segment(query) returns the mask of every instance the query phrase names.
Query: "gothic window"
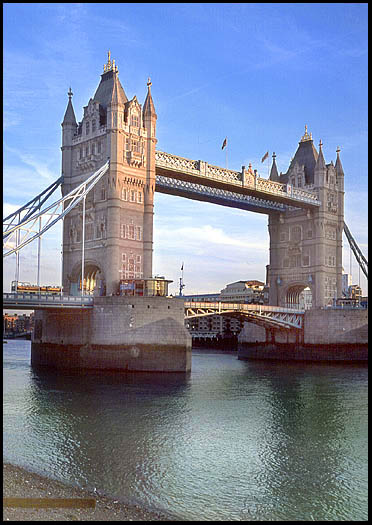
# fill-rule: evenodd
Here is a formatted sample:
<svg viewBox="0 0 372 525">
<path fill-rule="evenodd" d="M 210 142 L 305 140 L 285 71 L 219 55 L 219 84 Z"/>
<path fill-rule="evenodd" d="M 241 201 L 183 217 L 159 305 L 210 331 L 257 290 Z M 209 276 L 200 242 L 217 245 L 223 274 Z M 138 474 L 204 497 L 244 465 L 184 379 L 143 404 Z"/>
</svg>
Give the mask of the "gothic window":
<svg viewBox="0 0 372 525">
<path fill-rule="evenodd" d="M 95 154 L 96 146 L 96 145 L 94 142 L 92 145 L 92 154 Z"/>
<path fill-rule="evenodd" d="M 128 137 L 125 140 L 125 149 L 127 152 L 130 151 L 130 141 Z"/>
<path fill-rule="evenodd" d="M 106 200 L 106 190 L 103 184 L 101 187 L 101 196 L 100 194 L 101 199 L 99 200 Z"/>
<path fill-rule="evenodd" d="M 142 229 L 139 225 L 139 227 L 136 227 L 136 240 L 140 241 L 141 239 L 142 241 Z"/>
<path fill-rule="evenodd" d="M 292 268 L 301 266 L 301 256 L 299 255 L 295 255 L 290 257 L 290 267 Z"/>
<path fill-rule="evenodd" d="M 133 151 L 138 152 L 136 153 L 140 153 L 140 145 L 139 141 L 135 140 L 133 142 Z"/>
<path fill-rule="evenodd" d="M 90 131 L 90 125 L 89 121 L 87 122 L 86 123 L 86 135 L 88 135 Z"/>
<path fill-rule="evenodd" d="M 81 148 L 79 148 L 79 158 L 80 160 L 83 156 L 83 149 Z"/>
<path fill-rule="evenodd" d="M 122 262 L 125 263 L 126 261 L 126 254 L 124 253 L 122 253 Z"/>
<path fill-rule="evenodd" d="M 125 239 L 126 235 L 126 226 L 125 224 L 121 224 L 120 230 L 120 234 L 121 238 Z"/>
<path fill-rule="evenodd" d="M 135 202 L 136 200 L 136 192 L 135 190 L 131 190 L 130 193 L 130 202 Z"/>
<path fill-rule="evenodd" d="M 142 203 L 143 198 L 143 194 L 142 191 L 138 191 L 137 196 L 137 201 L 138 203 Z"/>
<path fill-rule="evenodd" d="M 308 230 L 307 233 L 307 238 L 310 239 L 313 237 L 313 233 L 312 230 Z"/>
<path fill-rule="evenodd" d="M 86 223 L 85 228 L 85 240 L 87 240 L 88 241 L 93 239 L 94 226 L 93 223 Z"/>
<path fill-rule="evenodd" d="M 297 184 L 300 189 L 302 186 L 302 178 L 300 177 L 298 177 L 298 181 Z"/>
<path fill-rule="evenodd" d="M 141 255 L 136 255 L 136 264 L 135 266 L 136 278 L 141 278 L 142 276 L 141 258 Z"/>
<path fill-rule="evenodd" d="M 128 238 L 132 240 L 135 240 L 135 228 L 133 224 L 129 224 L 131 225 L 128 225 Z"/>
<path fill-rule="evenodd" d="M 131 124 L 132 126 L 139 127 L 139 119 L 138 115 L 134 114 L 131 117 Z"/>
<path fill-rule="evenodd" d="M 301 227 L 299 226 L 293 226 L 291 230 L 291 240 L 295 242 L 297 242 L 301 241 Z"/>
<path fill-rule="evenodd" d="M 125 201 L 129 200 L 128 199 L 128 193 L 126 188 L 124 186 L 121 191 L 121 199 Z"/>
<path fill-rule="evenodd" d="M 99 141 L 97 145 L 97 152 L 100 153 L 101 153 L 101 141 Z"/>
<path fill-rule="evenodd" d="M 303 258 L 303 266 L 310 266 L 310 259 L 309 255 L 304 255 Z"/>
<path fill-rule="evenodd" d="M 294 186 L 295 184 L 295 179 L 293 176 L 291 179 L 291 185 Z"/>
<path fill-rule="evenodd" d="M 94 118 L 92 121 L 92 132 L 95 132 L 96 130 L 96 121 Z"/>
<path fill-rule="evenodd" d="M 287 240 L 287 236 L 286 232 L 281 232 L 280 235 L 280 241 L 282 241 L 282 242 Z"/>
</svg>

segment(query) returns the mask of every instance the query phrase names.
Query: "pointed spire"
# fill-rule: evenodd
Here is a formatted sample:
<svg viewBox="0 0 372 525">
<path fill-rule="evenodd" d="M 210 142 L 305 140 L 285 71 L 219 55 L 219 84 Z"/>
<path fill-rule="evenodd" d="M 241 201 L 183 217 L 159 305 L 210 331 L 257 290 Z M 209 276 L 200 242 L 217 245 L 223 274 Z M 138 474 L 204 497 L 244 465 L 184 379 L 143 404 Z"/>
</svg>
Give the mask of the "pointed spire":
<svg viewBox="0 0 372 525">
<path fill-rule="evenodd" d="M 73 94 L 70 86 L 68 94 L 69 99 L 68 103 L 64 117 L 62 125 L 68 124 L 72 124 L 77 125 L 77 124 L 72 103 L 72 99 L 71 101 Z"/>
<path fill-rule="evenodd" d="M 305 125 L 305 133 L 302 137 L 300 142 L 304 142 L 312 140 L 312 133 L 308 134 L 307 129 L 307 125 Z"/>
<path fill-rule="evenodd" d="M 113 85 L 110 103 L 113 104 L 125 104 L 127 101 L 126 97 L 122 96 L 125 95 L 125 94 L 120 84 L 117 74 L 114 74 L 113 81 Z"/>
<path fill-rule="evenodd" d="M 144 117 L 147 116 L 152 116 L 156 118 L 157 118 L 154 105 L 151 94 L 151 86 L 152 84 L 150 78 L 148 78 L 147 87 L 148 85 L 148 91 L 145 102 L 143 108 L 143 113 Z"/>
<path fill-rule="evenodd" d="M 340 150 L 339 145 L 336 150 L 337 156 L 335 167 L 337 176 L 344 176 L 343 168 L 341 162 L 339 154 Z"/>
<path fill-rule="evenodd" d="M 128 99 L 118 77 L 118 69 L 115 64 L 115 60 L 111 60 L 111 54 L 109 50 L 107 64 L 104 65 L 104 72 L 101 76 L 101 81 L 94 95 L 93 100 L 101 105 L 105 111 L 111 103 L 118 104 L 122 104 L 127 103 Z"/>
<path fill-rule="evenodd" d="M 272 181 L 279 182 L 280 180 L 280 179 L 277 168 L 275 158 L 276 158 L 275 151 L 272 156 L 273 157 L 273 161 L 270 173 L 269 179 Z"/>
<path fill-rule="evenodd" d="M 322 170 L 327 168 L 326 167 L 326 166 L 322 150 L 322 146 L 323 144 L 321 140 L 320 139 L 319 146 L 319 153 L 318 158 L 315 165 L 315 170 L 320 169 Z"/>
</svg>

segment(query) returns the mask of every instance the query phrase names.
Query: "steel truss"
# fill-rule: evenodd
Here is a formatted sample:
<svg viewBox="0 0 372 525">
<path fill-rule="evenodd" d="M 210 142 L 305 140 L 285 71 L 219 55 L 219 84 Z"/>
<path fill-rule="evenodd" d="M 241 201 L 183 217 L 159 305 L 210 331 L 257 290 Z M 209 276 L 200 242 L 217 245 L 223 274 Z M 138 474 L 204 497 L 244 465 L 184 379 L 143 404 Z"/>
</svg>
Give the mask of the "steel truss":
<svg viewBox="0 0 372 525">
<path fill-rule="evenodd" d="M 216 303 L 208 303 L 184 302 L 185 314 L 185 319 L 189 319 L 214 315 L 227 315 L 242 316 L 257 324 L 274 328 L 291 329 L 302 330 L 303 326 L 304 310 L 292 309 L 272 306 L 248 304 Z"/>
<path fill-rule="evenodd" d="M 261 213 L 278 212 L 284 212 L 289 207 L 281 203 L 270 200 L 265 200 L 260 198 L 226 190 L 211 187 L 196 183 L 181 180 L 161 175 L 156 175 L 156 191 L 163 193 L 176 195 L 197 200 L 205 201 L 230 207 L 238 208 Z"/>
<path fill-rule="evenodd" d="M 41 236 L 80 203 L 109 169 L 109 160 L 104 165 L 95 172 L 87 179 L 65 196 L 43 210 L 41 210 L 41 206 L 51 194 L 52 187 L 54 187 L 53 191 L 61 184 L 62 178 L 59 179 L 31 201 L 6 218 L 3 222 L 3 249 L 9 249 L 2 254 L 4 258 L 14 253 L 18 253 L 22 248 Z M 41 227 L 41 218 L 47 219 L 43 227 Z M 39 220 L 39 229 L 38 232 L 36 226 Z M 27 211 L 23 217 L 21 213 Z"/>
</svg>

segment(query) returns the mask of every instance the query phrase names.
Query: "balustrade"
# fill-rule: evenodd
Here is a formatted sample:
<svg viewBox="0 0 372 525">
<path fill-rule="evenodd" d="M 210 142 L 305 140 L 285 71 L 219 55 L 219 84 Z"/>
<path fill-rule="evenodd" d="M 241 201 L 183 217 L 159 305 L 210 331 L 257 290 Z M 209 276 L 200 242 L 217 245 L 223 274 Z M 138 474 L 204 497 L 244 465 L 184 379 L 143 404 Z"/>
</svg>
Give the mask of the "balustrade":
<svg viewBox="0 0 372 525">
<path fill-rule="evenodd" d="M 159 151 L 155 151 L 156 167 L 163 168 L 173 171 L 195 175 L 207 179 L 226 182 L 235 186 L 244 187 L 244 176 L 243 172 L 239 172 L 208 164 L 202 161 L 197 161 Z M 253 186 L 258 192 L 268 193 L 274 196 L 289 197 L 295 201 L 307 202 L 313 204 L 320 204 L 316 193 L 297 188 L 289 187 L 288 185 L 262 178 L 255 175 L 251 174 L 249 186 Z"/>
</svg>

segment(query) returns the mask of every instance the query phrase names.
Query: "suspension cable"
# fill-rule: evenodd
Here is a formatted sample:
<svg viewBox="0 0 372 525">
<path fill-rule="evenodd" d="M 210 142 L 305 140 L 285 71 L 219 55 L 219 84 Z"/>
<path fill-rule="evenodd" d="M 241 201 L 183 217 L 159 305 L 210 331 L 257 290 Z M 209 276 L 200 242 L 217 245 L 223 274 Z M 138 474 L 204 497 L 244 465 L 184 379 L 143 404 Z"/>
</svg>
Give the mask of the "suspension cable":
<svg viewBox="0 0 372 525">
<path fill-rule="evenodd" d="M 368 262 L 358 246 L 351 233 L 345 222 L 344 223 L 344 231 L 348 240 L 351 250 L 352 250 L 359 265 L 368 280 Z"/>
<path fill-rule="evenodd" d="M 3 241 L 7 240 L 8 246 L 10 242 L 8 238 L 11 234 L 24 229 L 27 232 L 22 242 L 3 254 L 3 258 L 17 252 L 31 242 L 42 235 L 58 221 L 65 217 L 72 209 L 76 207 L 89 192 L 99 181 L 109 169 L 109 160 L 106 163 L 67 195 L 63 197 L 45 209 L 33 215 L 29 213 L 27 218 L 20 219 L 20 222 L 16 225 L 10 225 L 3 235 Z M 38 218 L 50 214 L 50 218 L 42 229 L 34 235 L 28 239 L 27 238 Z M 60 206 L 62 207 L 62 212 L 57 214 L 57 211 Z M 31 227 L 26 228 L 26 226 L 33 221 Z M 24 205 L 20 210 L 25 209 Z M 35 207 L 33 212 L 37 211 Z M 56 214 L 57 217 L 53 219 Z"/>
</svg>

